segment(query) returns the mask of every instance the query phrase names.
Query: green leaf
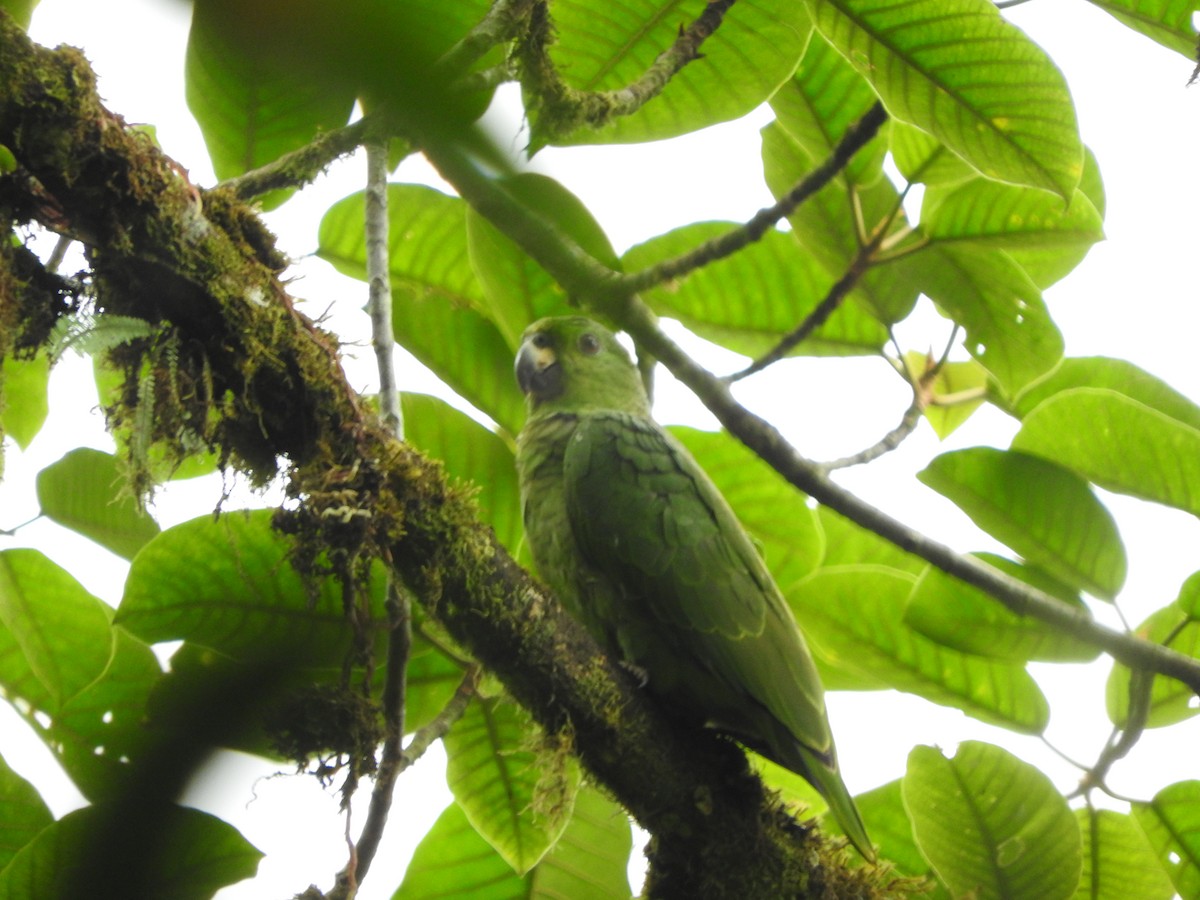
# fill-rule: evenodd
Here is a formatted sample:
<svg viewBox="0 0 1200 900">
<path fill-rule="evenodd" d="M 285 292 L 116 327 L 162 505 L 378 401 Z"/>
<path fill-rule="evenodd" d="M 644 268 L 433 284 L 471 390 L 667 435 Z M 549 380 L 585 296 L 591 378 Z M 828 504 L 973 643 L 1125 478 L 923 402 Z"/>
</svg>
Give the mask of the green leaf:
<svg viewBox="0 0 1200 900">
<path fill-rule="evenodd" d="M 52 520 L 91 539 L 125 559 L 131 559 L 143 546 L 160 532 L 158 524 L 144 509 L 140 509 L 118 460 L 113 455 L 90 448 L 76 448 L 38 473 L 36 481 L 38 498 L 43 514 Z"/>
<path fill-rule="evenodd" d="M 1089 807 L 1075 810 L 1083 841 L 1083 869 L 1075 900 L 1169 900 L 1175 894 L 1170 880 L 1159 864 L 1145 834 L 1130 815 Z"/>
<path fill-rule="evenodd" d="M 537 864 L 558 839 L 568 821 L 579 784 L 579 771 L 573 757 L 563 754 L 537 753 L 530 749 L 535 733 L 532 721 L 522 708 L 503 698 L 476 698 L 443 740 L 448 756 L 447 783 L 473 826 L 518 874 L 524 874 Z"/>
<path fill-rule="evenodd" d="M 825 553 L 821 564 L 827 568 L 862 565 L 890 568 L 915 578 L 925 571 L 928 564 L 925 560 L 898 547 L 893 543 L 858 525 L 826 506 L 817 506 L 817 516 L 823 532 Z"/>
<path fill-rule="evenodd" d="M 33 786 L 9 767 L 6 761 L 0 756 L 0 824 L 0 868 L 1 872 L 20 849 L 34 839 L 39 832 L 53 822 L 53 817 L 44 801 Z"/>
<path fill-rule="evenodd" d="M 947 759 L 938 748 L 918 746 L 911 751 L 903 784 L 903 798 L 911 818 L 918 846 L 954 896 L 969 895 L 980 900 L 1054 900 L 1074 896 L 1081 870 L 1081 841 L 1079 828 L 1066 802 L 1043 773 L 998 747 L 974 741 L 961 743 L 953 759 Z"/>
<path fill-rule="evenodd" d="M 812 158 L 820 160 L 829 156 L 848 128 L 864 115 L 877 101 L 875 92 L 857 71 L 818 34 L 814 34 L 794 76 L 772 96 L 770 103 L 779 124 Z M 869 184 L 882 176 L 882 164 L 887 147 L 886 130 L 855 154 L 842 172 L 850 183 Z"/>
<path fill-rule="evenodd" d="M 41 0 L 0 0 L 0 8 L 5 9 L 22 29 L 28 29 L 33 11 Z"/>
<path fill-rule="evenodd" d="M 923 414 L 940 440 L 944 440 L 968 419 L 983 403 L 988 379 L 986 370 L 975 360 L 959 362 L 943 362 L 938 368 L 936 375 L 927 383 L 928 401 L 924 404 Z M 918 382 L 935 362 L 930 353 L 910 352 L 904 354 L 903 360 L 912 382 Z"/>
<path fill-rule="evenodd" d="M 453 897 L 459 900 L 614 900 L 631 895 L 626 871 L 632 841 L 628 821 L 622 810 L 595 789 L 584 787 L 577 796 L 574 814 L 555 846 L 535 868 L 522 878 L 472 826 L 461 806 L 451 803 L 416 848 L 402 883 L 392 900 L 425 900 L 432 897 Z"/>
<path fill-rule="evenodd" d="M 963 711 L 982 720 L 1024 733 L 1041 734 L 1048 721 L 1048 706 L 1044 696 L 1024 668 L 953 651 L 926 638 L 904 623 L 904 610 L 914 579 L 896 571 L 865 565 L 821 569 L 785 592 L 803 631 L 814 651 L 835 667 L 859 671 L 884 684 Z"/>
<path fill-rule="evenodd" d="M 803 6 L 790 0 L 740 0 L 726 12 L 719 28 L 702 44 L 702 57 L 680 70 L 653 99 L 631 116 L 617 117 L 601 128 L 582 127 L 561 137 L 551 136 L 550 143 L 565 144 L 650 141 L 673 137 L 745 115 L 768 99 L 792 74 L 808 40 L 812 25 Z M 619 91 L 640 78 L 675 40 L 679 30 L 704 8 L 694 3 L 685 8 L 665 0 L 634 0 L 604 7 L 602 16 L 587 0 L 556 0 L 552 12 L 555 34 L 549 55 L 570 87 L 583 91 Z M 543 146 L 548 123 L 529 97 L 533 148 Z"/>
<path fill-rule="evenodd" d="M 1090 661 L 1099 655 L 1098 649 L 1036 619 L 1015 614 L 981 591 L 930 566 L 914 587 L 905 616 L 905 622 L 920 633 L 944 646 L 975 655 L 1012 662 L 1035 660 L 1058 662 Z M 1060 583 L 1037 571 L 989 554 L 975 554 L 981 559 L 999 570 L 1060 598 L 1081 611 L 1086 611 L 1080 600 Z"/>
<path fill-rule="evenodd" d="M 558 900 L 565 897 L 574 900 L 626 900 L 631 894 L 627 872 L 632 844 L 632 837 L 628 818 L 620 807 L 595 788 L 584 787 L 577 794 L 572 816 L 561 836 L 547 855 L 527 877 L 530 882 L 529 900 Z"/>
<path fill-rule="evenodd" d="M 341 587 L 332 577 L 307 585 L 288 560 L 292 542 L 271 528 L 272 510 L 226 512 L 216 521 L 209 514 L 170 528 L 145 547 L 132 564 L 116 621 L 150 644 L 177 639 L 191 641 L 235 658 L 252 660 L 285 658 L 298 667 L 340 664 L 353 638 L 344 613 Z M 382 621 L 382 585 L 372 584 L 373 609 Z"/>
<path fill-rule="evenodd" d="M 898 169 L 908 181 L 930 185 L 951 184 L 976 177 L 978 172 L 931 134 L 907 123 L 893 120 L 889 129 L 889 148 Z"/>
<path fill-rule="evenodd" d="M 391 185 L 388 194 L 389 224 L 389 275 L 394 298 L 393 331 L 397 341 L 453 389 L 511 433 L 516 435 L 524 418 L 524 400 L 512 375 L 514 349 L 491 320 L 486 296 L 471 267 L 466 232 L 466 203 L 429 188 L 415 185 Z M 351 277 L 366 279 L 366 252 L 363 232 L 364 196 L 359 192 L 335 203 L 324 215 L 319 230 L 317 254 Z"/>
<path fill-rule="evenodd" d="M 1100 388 L 1110 390 L 1158 411 L 1195 429 L 1200 430 L 1200 407 L 1164 382 L 1125 360 L 1099 357 L 1063 358 L 1058 366 L 1031 384 L 1017 396 L 1014 405 L 1016 415 L 1022 419 L 1040 404 L 1055 395 L 1074 388 Z"/>
<path fill-rule="evenodd" d="M 675 318 L 700 335 L 747 356 L 759 356 L 774 347 L 782 337 L 794 330 L 826 296 L 835 279 L 787 233 L 770 230 L 758 241 L 731 256 L 688 273 L 680 279 L 648 289 L 641 296 L 658 314 Z M 791 352 L 815 355 L 878 354 L 886 340 L 886 330 L 857 303 L 844 303 L 825 322 Z M 704 222 L 687 225 L 631 248 L 623 258 L 624 267 L 631 271 L 647 267 L 688 251 L 737 227 L 734 223 Z"/>
<path fill-rule="evenodd" d="M 783 586 L 804 578 L 818 567 L 824 550 L 824 540 L 813 509 L 807 503 L 806 498 L 751 451 L 726 433 L 707 432 L 683 427 L 671 427 L 671 431 L 693 455 L 720 490 L 744 526 L 758 543 L 761 552 L 778 583 Z"/>
<path fill-rule="evenodd" d="M 1020 30 L 1002 18 L 995 6 L 986 0 L 916 0 L 901 6 L 879 0 L 809 0 L 817 29 L 869 80 L 893 116 L 928 131 L 988 178 L 1047 189 L 1068 199 L 1081 178 L 1083 156 L 1073 104 L 1065 80 L 1048 56 Z"/>
<path fill-rule="evenodd" d="M 194 10 L 184 65 L 186 95 L 189 108 L 200 127 L 218 179 L 227 179 L 255 169 L 309 143 L 317 134 L 347 124 L 355 100 L 354 91 L 345 83 L 317 78 L 297 60 L 262 48 L 220 4 L 202 3 Z M 287 199 L 294 189 L 274 191 L 261 201 L 270 209 Z"/>
<path fill-rule="evenodd" d="M 1185 611 L 1184 606 L 1194 607 L 1196 595 L 1200 590 L 1200 572 L 1187 579 L 1181 589 L 1179 600 L 1153 613 L 1135 629 L 1135 634 L 1141 638 L 1166 645 L 1183 654 L 1200 659 L 1200 621 Z M 1155 676 L 1150 690 L 1145 727 L 1162 727 L 1186 720 L 1200 713 L 1194 702 L 1194 693 L 1176 679 Z M 1115 662 L 1106 686 L 1106 706 L 1110 719 L 1119 727 L 1125 727 L 1129 715 L 1131 671 L 1127 666 Z"/>
<path fill-rule="evenodd" d="M 528 896 L 525 882 L 476 830 L 458 803 L 452 803 L 443 812 L 415 849 L 401 885 L 392 896 L 392 900 L 428 900 L 435 897 L 452 897 L 458 900 L 515 900 Z"/>
<path fill-rule="evenodd" d="M 1196 10 L 1195 0 L 1089 0 L 1096 6 L 1112 15 L 1128 27 L 1185 56 L 1190 60 L 1194 60 L 1197 46 L 1197 32 L 1193 24 L 1193 17 Z"/>
<path fill-rule="evenodd" d="M 860 214 L 865 230 L 869 232 L 894 215 L 889 234 L 894 234 L 907 225 L 896 188 L 884 177 L 869 185 L 857 185 L 852 191 L 844 177 L 839 175 L 795 210 L 788 220 L 804 251 L 811 254 L 833 279 L 841 279 L 859 252 L 860 244 L 855 222 Z M 861 304 L 883 323 L 894 323 L 906 317 L 915 304 L 919 291 L 918 285 L 911 280 L 910 259 L 900 258 L 885 265 L 874 266 L 864 274 L 850 294 L 850 300 Z M 775 198 L 783 197 L 818 163 L 776 122 L 762 129 L 762 151 L 765 180 Z"/>
<path fill-rule="evenodd" d="M 574 312 L 562 287 L 530 256 L 474 209 L 469 209 L 466 220 L 468 245 L 472 266 L 486 296 L 486 313 L 503 333 L 513 351 L 517 348 L 522 333 L 531 322 L 548 315 L 561 315 Z M 608 238 L 599 224 L 580 200 L 557 181 L 537 173 L 522 173 L 497 182 L 509 195 L 575 242 L 592 257 L 611 268 L 619 270 L 620 264 Z"/>
<path fill-rule="evenodd" d="M 1003 251 L 985 252 L 977 248 L 934 244 L 913 255 L 907 262 L 920 268 L 921 287 L 945 314 L 966 330 L 966 349 L 991 373 L 1006 393 L 1013 394 L 1054 366 L 1062 356 L 1063 340 L 1047 311 L 1040 292 L 1024 271 Z"/>
<path fill-rule="evenodd" d="M 1028 454 L 985 447 L 976 447 L 942 454 L 917 476 L 925 484 L 952 500 L 982 529 L 1020 554 L 1024 559 L 1070 585 L 1111 601 L 1119 591 L 1126 576 L 1126 558 L 1115 520 L 1080 476 L 1056 464 Z"/>
<path fill-rule="evenodd" d="M 1161 790 L 1150 803 L 1134 803 L 1131 811 L 1149 841 L 1161 867 L 1168 873 L 1177 894 L 1185 899 L 1200 896 L 1200 781 L 1186 781 L 1171 785 Z"/>
<path fill-rule="evenodd" d="M 133 637 L 122 627 L 113 628 L 114 648 L 112 659 L 102 676 L 64 702 L 45 733 L 45 737 L 67 773 L 82 793 L 94 802 L 116 798 L 124 787 L 131 763 L 142 760 L 148 735 L 146 726 L 147 706 L 151 693 L 163 677 L 162 668 L 149 646 Z"/>
<path fill-rule="evenodd" d="M 1071 469 L 1098 486 L 1194 513 L 1200 513 L 1200 431 L 1126 396 L 1108 389 L 1076 388 L 1057 393 L 1028 413 L 1011 447 L 1051 460 Z"/>
<path fill-rule="evenodd" d="M 443 461 L 450 476 L 472 484 L 478 488 L 477 498 L 481 519 L 491 525 L 501 543 L 514 555 L 522 548 L 524 535 L 513 450 L 500 437 L 444 402 L 430 396 L 405 393 L 402 398 L 406 440 L 419 449 Z"/>
<path fill-rule="evenodd" d="M 113 637 L 109 622 L 111 611 L 68 573 L 37 550 L 23 548 L 0 551 L 0 624 L 8 639 L 0 641 L 0 677 L 8 695 L 21 697 L 53 716 L 65 701 L 87 687 L 106 669 L 113 651 Z"/>
<path fill-rule="evenodd" d="M 412 732 L 426 725 L 442 712 L 455 693 L 463 677 L 463 667 L 439 649 L 414 634 L 413 646 L 410 652 L 406 680 L 405 717 L 405 731 Z"/>
<path fill-rule="evenodd" d="M 1068 206 L 1055 195 L 977 177 L 951 185 L 932 185 L 924 193 L 920 220 L 923 234 L 943 245 L 957 245 L 1010 251 L 1037 285 L 1044 288 L 1069 272 L 1082 260 L 1092 245 L 1104 238 L 1102 215 L 1080 189 L 1076 189 Z"/>
<path fill-rule="evenodd" d="M 140 811 L 155 818 L 155 839 L 150 847 L 131 847 L 118 836 L 110 839 L 122 852 L 120 860 L 104 859 L 103 879 L 98 882 L 82 866 L 94 851 L 101 828 L 111 833 L 112 817 L 106 808 L 93 806 L 74 811 L 45 829 L 19 852 L 6 869 L 0 870 L 0 900 L 72 900 L 80 896 L 80 881 L 86 880 L 89 896 L 145 896 L 139 889 L 153 884 L 155 896 L 183 900 L 206 900 L 219 889 L 254 875 L 262 855 L 234 828 L 211 815 L 183 807 L 167 807 Z M 118 868 L 133 879 L 134 885 L 116 883 Z"/>
<path fill-rule="evenodd" d="M 47 390 L 50 368 L 48 358 L 42 353 L 31 359 L 21 360 L 6 356 L 0 363 L 0 442 L 4 436 L 11 436 L 22 450 L 26 449 L 40 430 L 48 414 Z"/>
</svg>

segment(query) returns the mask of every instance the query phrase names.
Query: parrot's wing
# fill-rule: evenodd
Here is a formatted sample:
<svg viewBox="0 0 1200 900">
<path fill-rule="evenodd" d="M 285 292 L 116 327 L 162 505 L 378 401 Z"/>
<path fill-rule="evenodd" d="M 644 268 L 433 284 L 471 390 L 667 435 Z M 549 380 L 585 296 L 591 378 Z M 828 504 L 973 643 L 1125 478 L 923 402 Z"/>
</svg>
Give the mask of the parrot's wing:
<svg viewBox="0 0 1200 900">
<path fill-rule="evenodd" d="M 563 457 L 568 516 L 580 553 L 645 606 L 677 647 L 681 647 L 748 704 L 756 704 L 814 753 L 832 764 L 832 741 L 826 720 L 822 688 L 811 657 L 762 559 L 723 497 L 688 452 L 654 422 L 640 417 L 612 413 L 582 416 Z M 750 736 L 776 744 L 760 727 Z"/>
</svg>

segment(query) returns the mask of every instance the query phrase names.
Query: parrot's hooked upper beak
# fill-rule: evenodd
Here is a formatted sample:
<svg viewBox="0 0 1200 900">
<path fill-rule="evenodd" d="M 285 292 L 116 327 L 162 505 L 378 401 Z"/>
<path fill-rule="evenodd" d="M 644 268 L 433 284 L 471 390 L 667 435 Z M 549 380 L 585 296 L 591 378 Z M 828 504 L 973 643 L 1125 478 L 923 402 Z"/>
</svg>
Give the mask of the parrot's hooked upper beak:
<svg viewBox="0 0 1200 900">
<path fill-rule="evenodd" d="M 543 335 L 535 334 L 523 341 L 516 358 L 515 369 L 517 381 L 522 392 L 536 400 L 546 400 L 557 396 L 563 391 L 563 373 L 556 354 Z"/>
</svg>

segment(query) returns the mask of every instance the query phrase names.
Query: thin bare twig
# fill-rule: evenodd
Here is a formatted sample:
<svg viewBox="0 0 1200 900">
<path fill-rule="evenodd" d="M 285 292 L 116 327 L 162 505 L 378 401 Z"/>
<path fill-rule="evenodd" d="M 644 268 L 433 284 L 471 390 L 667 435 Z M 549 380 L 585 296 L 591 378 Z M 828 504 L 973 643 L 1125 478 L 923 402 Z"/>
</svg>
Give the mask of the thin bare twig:
<svg viewBox="0 0 1200 900">
<path fill-rule="evenodd" d="M 471 699 L 475 696 L 482 669 L 476 664 L 472 664 L 464 673 L 463 677 L 455 693 L 442 710 L 431 722 L 416 731 L 403 751 L 400 762 L 400 771 L 405 770 L 417 762 L 434 742 L 444 737 L 451 727 L 462 715 Z"/>
<path fill-rule="evenodd" d="M 705 243 L 687 253 L 624 276 L 620 280 L 622 292 L 632 294 L 680 277 L 707 264 L 729 256 L 759 239 L 779 221 L 792 213 L 797 207 L 824 187 L 841 171 L 857 151 L 874 137 L 887 118 L 883 106 L 877 103 L 847 130 L 828 158 L 800 181 L 774 205 L 761 210 L 743 225 Z"/>
<path fill-rule="evenodd" d="M 369 290 L 368 307 L 372 325 L 372 341 L 380 379 L 379 406 L 385 426 L 399 438 L 403 438 L 403 423 L 394 364 L 394 342 L 392 326 L 392 297 L 390 287 L 388 213 L 388 149 L 386 139 L 367 141 L 368 176 L 365 203 L 365 228 Z"/>
</svg>

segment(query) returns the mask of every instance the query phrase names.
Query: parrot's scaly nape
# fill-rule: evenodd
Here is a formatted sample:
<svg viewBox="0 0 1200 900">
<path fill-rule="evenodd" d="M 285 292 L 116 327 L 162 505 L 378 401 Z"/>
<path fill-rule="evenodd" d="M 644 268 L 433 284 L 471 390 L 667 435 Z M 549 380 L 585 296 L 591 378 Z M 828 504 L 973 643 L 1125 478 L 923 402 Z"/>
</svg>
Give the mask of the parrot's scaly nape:
<svg viewBox="0 0 1200 900">
<path fill-rule="evenodd" d="M 516 362 L 516 376 L 527 397 L 529 417 L 519 437 L 517 454 L 525 529 L 538 571 L 569 609 L 611 650 L 645 675 L 647 689 L 677 711 L 735 737 L 759 753 L 804 777 L 822 793 L 845 833 L 866 859 L 875 857 L 860 816 L 840 776 L 818 673 L 791 613 L 760 556 L 722 495 L 684 447 L 652 420 L 639 373 L 612 332 L 584 317 L 545 318 L 527 329 Z"/>
</svg>

